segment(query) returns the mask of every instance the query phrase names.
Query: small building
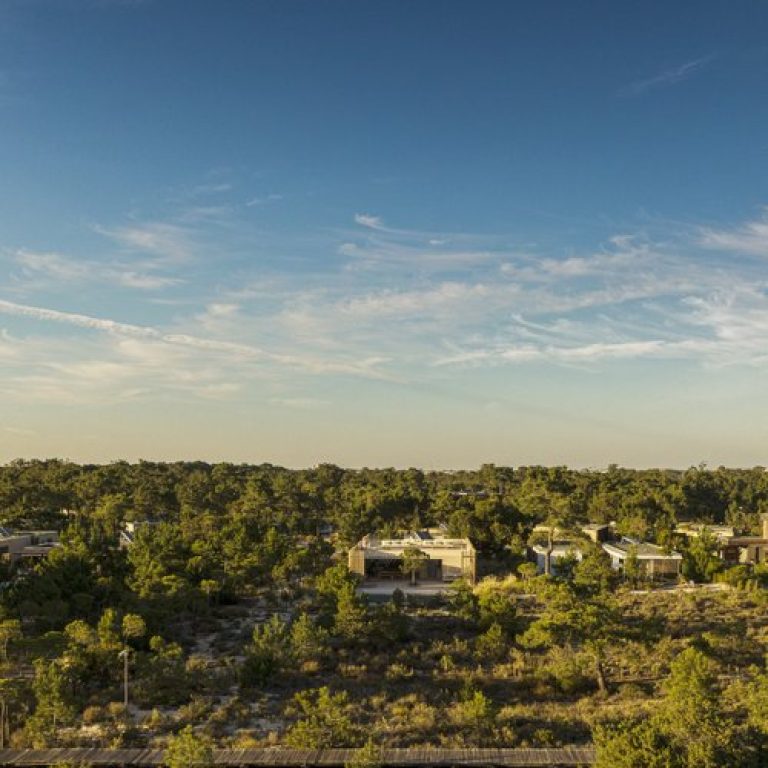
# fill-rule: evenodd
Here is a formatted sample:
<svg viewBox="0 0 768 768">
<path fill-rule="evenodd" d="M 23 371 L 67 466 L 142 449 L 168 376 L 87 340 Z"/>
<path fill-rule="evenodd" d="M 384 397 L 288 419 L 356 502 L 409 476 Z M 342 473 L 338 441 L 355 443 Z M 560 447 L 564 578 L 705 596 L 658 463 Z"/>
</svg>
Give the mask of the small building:
<svg viewBox="0 0 768 768">
<path fill-rule="evenodd" d="M 123 528 L 120 532 L 119 539 L 119 547 L 122 549 L 130 547 L 133 543 L 137 534 L 140 529 L 152 526 L 157 525 L 158 521 L 143 520 L 141 521 L 128 521 L 124 522 Z"/>
<path fill-rule="evenodd" d="M 733 536 L 720 542 L 719 553 L 722 560 L 728 565 L 749 564 L 753 565 L 768 562 L 768 514 L 763 514 L 761 518 L 762 524 L 762 536 Z"/>
<path fill-rule="evenodd" d="M 558 561 L 565 559 L 574 559 L 580 563 L 583 558 L 583 554 L 576 542 L 570 541 L 557 541 L 552 543 L 551 548 L 546 544 L 537 543 L 530 547 L 530 553 L 536 564 L 538 574 L 542 574 L 547 572 L 547 557 L 549 557 L 549 573 L 552 575 L 558 575 Z"/>
<path fill-rule="evenodd" d="M 608 524 L 590 523 L 581 526 L 581 530 L 593 543 L 603 543 L 609 541 L 613 538 L 613 524 Z"/>
<path fill-rule="evenodd" d="M 12 532 L 0 526 L 0 557 L 6 561 L 14 564 L 23 559 L 39 558 L 47 556 L 51 549 L 59 545 L 59 539 L 58 532 L 52 530 L 20 531 Z"/>
<path fill-rule="evenodd" d="M 615 523 L 607 523 L 603 524 L 595 523 L 591 523 L 577 524 L 577 526 L 571 529 L 566 529 L 556 526 L 552 526 L 541 523 L 534 526 L 531 533 L 534 538 L 541 539 L 547 539 L 551 536 L 553 540 L 559 541 L 570 540 L 575 536 L 578 537 L 579 531 L 587 538 L 596 543 L 600 543 L 611 540 L 614 536 L 614 529 Z"/>
<path fill-rule="evenodd" d="M 548 525 L 543 523 L 539 523 L 532 528 L 531 535 L 533 538 L 546 540 L 550 537 L 554 540 L 563 540 L 569 535 L 567 531 L 555 525 Z"/>
<path fill-rule="evenodd" d="M 719 542 L 724 542 L 734 537 L 735 533 L 733 526 L 709 524 L 705 523 L 680 522 L 673 533 L 690 538 L 697 538 L 703 535 L 705 531 Z"/>
<path fill-rule="evenodd" d="M 676 578 L 680 573 L 683 556 L 675 551 L 670 551 L 651 543 L 637 541 L 628 537 L 623 537 L 620 541 L 601 544 L 610 557 L 612 566 L 616 571 L 623 571 L 628 558 L 632 552 L 636 556 L 642 575 L 650 579 L 665 579 Z"/>
<path fill-rule="evenodd" d="M 348 551 L 348 566 L 350 571 L 368 580 L 404 580 L 407 576 L 403 570 L 403 554 L 406 550 L 417 549 L 424 557 L 417 574 L 420 581 L 450 582 L 463 577 L 474 584 L 476 576 L 476 550 L 468 538 L 447 538 L 439 528 L 406 533 L 400 538 L 379 538 L 375 535 L 366 536 Z"/>
</svg>

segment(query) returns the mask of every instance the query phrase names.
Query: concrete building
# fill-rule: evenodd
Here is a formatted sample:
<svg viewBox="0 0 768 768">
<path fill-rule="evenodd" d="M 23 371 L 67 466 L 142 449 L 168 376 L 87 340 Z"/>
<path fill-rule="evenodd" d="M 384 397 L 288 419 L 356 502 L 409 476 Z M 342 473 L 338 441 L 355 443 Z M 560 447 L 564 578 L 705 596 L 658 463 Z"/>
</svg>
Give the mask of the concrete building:
<svg viewBox="0 0 768 768">
<path fill-rule="evenodd" d="M 701 536 L 705 530 L 708 533 L 719 542 L 724 542 L 734 537 L 735 533 L 733 526 L 708 524 L 704 523 L 682 522 L 677 525 L 674 532 L 676 534 L 690 538 L 697 538 Z"/>
<path fill-rule="evenodd" d="M 23 559 L 37 559 L 47 556 L 51 549 L 59 545 L 58 532 L 50 530 L 40 531 L 24 531 L 12 532 L 0 526 L 0 558 L 14 564 Z"/>
<path fill-rule="evenodd" d="M 768 514 L 763 514 L 761 518 L 762 526 L 762 536 L 733 536 L 720 542 L 719 553 L 722 560 L 728 565 L 747 564 L 753 565 L 768 562 Z"/>
<path fill-rule="evenodd" d="M 613 527 L 614 529 L 614 524 L 607 524 L 590 523 L 581 526 L 581 530 L 593 543 L 601 543 L 609 541 L 613 538 L 614 534 Z"/>
<path fill-rule="evenodd" d="M 547 572 L 547 555 L 549 552 L 550 566 L 550 574 L 554 576 L 558 575 L 558 561 L 567 558 L 575 558 L 576 561 L 581 562 L 583 554 L 576 542 L 570 541 L 553 542 L 551 550 L 547 544 L 535 544 L 530 547 L 530 553 L 536 564 L 538 574 L 542 574 Z"/>
<path fill-rule="evenodd" d="M 663 579 L 676 578 L 680 572 L 682 561 L 682 555 L 674 551 L 669 551 L 650 543 L 637 541 L 624 536 L 620 541 L 601 544 L 603 548 L 611 558 L 612 567 L 616 570 L 623 571 L 628 557 L 633 551 L 637 558 L 641 572 L 647 579 Z"/>
<path fill-rule="evenodd" d="M 419 581 L 448 582 L 464 577 L 473 583 L 476 577 L 476 550 L 468 539 L 446 537 L 440 529 L 431 529 L 406 534 L 398 538 L 384 539 L 373 535 L 367 536 L 348 551 L 348 566 L 350 571 L 368 580 L 405 580 L 407 576 L 403 570 L 403 553 L 410 549 L 417 549 L 425 556 L 417 574 Z"/>
<path fill-rule="evenodd" d="M 547 561 L 549 558 L 549 573 L 557 576 L 557 561 L 563 558 L 574 557 L 579 563 L 583 558 L 583 554 L 588 540 L 597 544 L 608 541 L 613 537 L 613 524 L 590 524 L 579 524 L 577 529 L 566 530 L 544 524 L 537 524 L 532 530 L 532 537 L 535 541 L 528 549 L 528 557 L 536 563 L 538 574 L 547 573 Z"/>
</svg>

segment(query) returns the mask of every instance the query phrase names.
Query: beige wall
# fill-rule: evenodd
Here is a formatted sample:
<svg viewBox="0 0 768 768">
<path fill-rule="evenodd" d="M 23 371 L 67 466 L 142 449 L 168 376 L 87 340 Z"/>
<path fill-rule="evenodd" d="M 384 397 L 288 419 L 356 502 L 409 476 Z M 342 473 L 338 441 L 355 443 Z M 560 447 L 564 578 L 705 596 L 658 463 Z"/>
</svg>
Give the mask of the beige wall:
<svg viewBox="0 0 768 768">
<path fill-rule="evenodd" d="M 643 568 L 647 576 L 651 577 L 658 576 L 675 576 L 680 572 L 681 560 L 662 558 L 657 559 L 639 559 L 640 567 Z"/>
<path fill-rule="evenodd" d="M 471 544 L 462 542 L 461 546 L 441 545 L 437 544 L 408 542 L 397 543 L 381 542 L 364 547 L 357 545 L 350 550 L 348 556 L 348 566 L 351 572 L 361 575 L 365 575 L 365 560 L 398 558 L 402 556 L 405 549 L 416 547 L 431 559 L 438 559 L 442 561 L 443 580 L 449 580 L 459 578 L 463 576 L 474 582 L 476 574 L 476 564 L 475 551 Z"/>
<path fill-rule="evenodd" d="M 19 557 L 23 549 L 28 546 L 54 543 L 58 541 L 58 533 L 55 531 L 33 531 L 35 532 L 22 533 L 0 538 L 0 556 L 13 561 Z"/>
</svg>

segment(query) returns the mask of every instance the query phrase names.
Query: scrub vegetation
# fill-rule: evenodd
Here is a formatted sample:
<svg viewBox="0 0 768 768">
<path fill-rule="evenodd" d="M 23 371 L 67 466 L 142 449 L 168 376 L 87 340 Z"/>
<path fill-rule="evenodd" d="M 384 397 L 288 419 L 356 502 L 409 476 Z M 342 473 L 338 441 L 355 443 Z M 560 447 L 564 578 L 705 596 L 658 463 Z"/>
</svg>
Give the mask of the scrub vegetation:
<svg viewBox="0 0 768 768">
<path fill-rule="evenodd" d="M 762 470 L 631 471 L 612 466 L 607 472 L 485 466 L 474 472 L 347 470 L 328 465 L 298 472 L 267 465 L 117 463 L 101 466 L 19 461 L 0 468 L 0 511 L 6 528 L 60 528 L 62 544 L 33 566 L 4 564 L 0 597 L 0 733 L 4 747 L 170 745 L 172 758 L 182 765 L 188 753 L 223 746 L 357 747 L 372 762 L 383 746 L 550 746 L 596 742 L 600 766 L 764 766 L 768 736 L 768 569 L 763 565 L 725 569 L 706 536 L 688 545 L 673 534 L 678 520 L 728 524 L 757 533 L 760 513 L 768 511 L 768 475 Z M 478 550 L 481 572 L 477 583 L 455 582 L 442 597 L 366 600 L 346 566 L 346 549 L 369 531 L 388 533 L 442 524 L 452 536 L 470 537 Z M 577 522 L 615 522 L 618 531 L 683 550 L 686 582 L 662 587 L 616 574 L 602 549 L 585 544 L 585 557 L 550 576 L 538 575 L 524 555 L 535 524 L 574 528 Z M 125 521 L 142 521 L 130 546 L 119 547 Z M 413 578 L 416 555 L 403 566 L 403 583 Z M 124 704 L 127 653 L 128 707 Z"/>
</svg>

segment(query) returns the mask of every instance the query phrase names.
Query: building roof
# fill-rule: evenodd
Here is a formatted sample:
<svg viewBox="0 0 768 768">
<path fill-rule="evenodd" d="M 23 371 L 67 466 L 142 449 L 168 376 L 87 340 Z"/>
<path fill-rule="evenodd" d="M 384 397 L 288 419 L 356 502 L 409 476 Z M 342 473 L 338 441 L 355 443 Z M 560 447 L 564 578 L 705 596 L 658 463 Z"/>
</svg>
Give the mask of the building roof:
<svg viewBox="0 0 768 768">
<path fill-rule="evenodd" d="M 674 533 L 682 534 L 688 536 L 700 536 L 705 529 L 708 532 L 717 539 L 721 541 L 733 537 L 735 533 L 734 527 L 726 525 L 713 525 L 702 523 L 682 522 L 676 528 Z"/>
<path fill-rule="evenodd" d="M 18 539 L 24 537 L 58 537 L 58 532 L 54 530 L 34 530 L 12 531 L 4 527 L 0 527 L 0 540 Z"/>
<path fill-rule="evenodd" d="M 474 549 L 472 544 L 468 538 L 452 538 L 444 536 L 442 532 L 437 529 L 415 532 L 409 532 L 397 538 L 382 539 L 375 535 L 366 536 L 357 543 L 354 548 L 369 550 L 396 549 L 401 549 L 409 547 L 415 547 L 428 550 L 441 548 L 464 549 Z"/>
<path fill-rule="evenodd" d="M 51 551 L 59 546 L 58 542 L 46 545 L 34 545 L 26 546 L 18 553 L 23 557 L 46 557 Z"/>
<path fill-rule="evenodd" d="M 579 555 L 582 552 L 576 542 L 556 542 L 552 544 L 551 557 L 562 557 L 572 553 Z M 530 548 L 537 554 L 546 555 L 549 547 L 545 544 L 535 544 Z"/>
<path fill-rule="evenodd" d="M 682 560 L 682 555 L 675 551 L 670 551 L 651 543 L 645 542 L 636 542 L 629 539 L 625 539 L 619 542 L 604 543 L 602 546 L 605 551 L 618 557 L 624 557 L 628 556 L 630 550 L 634 547 L 638 559 L 661 559 Z"/>
<path fill-rule="evenodd" d="M 757 536 L 742 536 L 740 537 L 732 537 L 722 542 L 722 546 L 733 546 L 742 547 L 756 545 L 764 545 L 768 546 L 768 538 Z"/>
</svg>

